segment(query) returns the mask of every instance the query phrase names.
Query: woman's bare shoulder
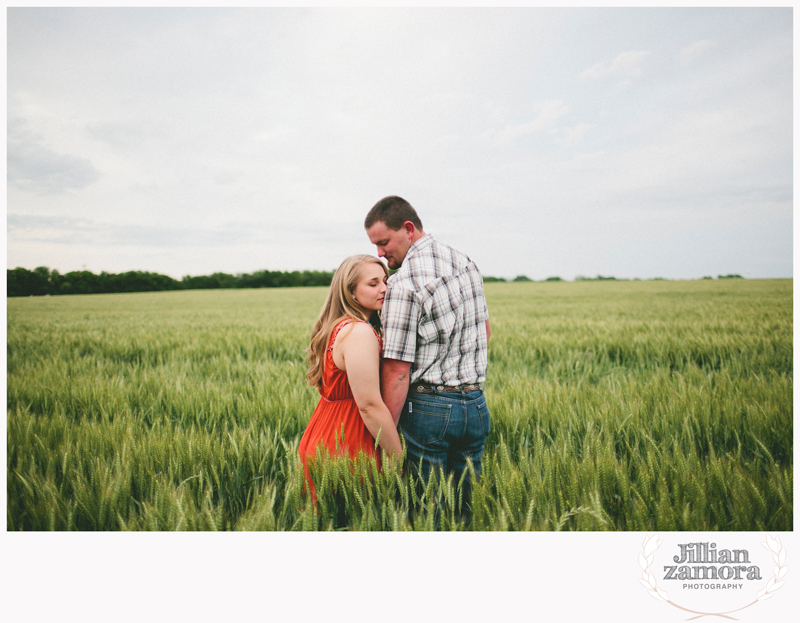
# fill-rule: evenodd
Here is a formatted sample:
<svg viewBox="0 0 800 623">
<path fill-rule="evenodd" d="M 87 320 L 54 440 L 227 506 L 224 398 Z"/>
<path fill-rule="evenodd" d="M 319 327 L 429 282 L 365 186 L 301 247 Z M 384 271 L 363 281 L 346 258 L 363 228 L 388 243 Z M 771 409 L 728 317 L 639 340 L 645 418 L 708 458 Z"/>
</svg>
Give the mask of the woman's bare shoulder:
<svg viewBox="0 0 800 623">
<path fill-rule="evenodd" d="M 361 321 L 352 321 L 352 326 L 348 326 L 342 327 L 343 330 L 337 336 L 334 342 L 334 348 L 345 343 L 349 343 L 363 346 L 378 341 L 378 336 L 372 326 L 365 322 Z"/>
<path fill-rule="evenodd" d="M 365 322 L 355 322 L 350 334 L 352 335 L 360 340 L 377 340 L 377 335 L 373 327 L 369 324 Z"/>
</svg>

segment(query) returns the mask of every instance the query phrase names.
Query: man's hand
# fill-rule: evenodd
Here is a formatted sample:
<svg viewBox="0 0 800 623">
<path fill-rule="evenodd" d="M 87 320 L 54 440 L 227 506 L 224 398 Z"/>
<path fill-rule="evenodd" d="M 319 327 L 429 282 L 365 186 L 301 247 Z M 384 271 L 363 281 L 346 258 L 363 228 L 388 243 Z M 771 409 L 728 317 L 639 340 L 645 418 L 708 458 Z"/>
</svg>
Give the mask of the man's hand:
<svg viewBox="0 0 800 623">
<path fill-rule="evenodd" d="M 408 393 L 411 363 L 392 359 L 383 359 L 381 367 L 381 392 L 382 398 L 392 416 L 395 426 L 398 422 Z"/>
</svg>

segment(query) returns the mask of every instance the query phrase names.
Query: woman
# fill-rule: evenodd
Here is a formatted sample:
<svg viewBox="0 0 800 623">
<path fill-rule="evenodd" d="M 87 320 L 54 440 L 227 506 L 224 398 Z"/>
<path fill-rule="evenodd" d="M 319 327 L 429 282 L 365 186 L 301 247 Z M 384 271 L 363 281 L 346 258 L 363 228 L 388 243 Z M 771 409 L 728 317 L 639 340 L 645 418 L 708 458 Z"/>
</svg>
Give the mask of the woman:
<svg viewBox="0 0 800 623">
<path fill-rule="evenodd" d="M 368 255 L 356 255 L 345 259 L 334 275 L 327 298 L 314 328 L 308 353 L 309 369 L 306 377 L 309 384 L 318 386 L 321 398 L 299 444 L 299 452 L 312 493 L 316 498 L 307 463 L 317 457 L 317 448 L 325 447 L 331 455 L 340 454 L 355 457 L 362 451 L 375 457 L 375 439 L 379 439 L 379 446 L 389 455 L 402 456 L 400 439 L 392 418 L 380 395 L 380 360 L 382 344 L 378 331 L 368 322 L 371 317 L 379 327 L 378 312 L 383 306 L 388 270 L 378 258 Z M 381 456 L 376 456 L 379 466 Z"/>
</svg>

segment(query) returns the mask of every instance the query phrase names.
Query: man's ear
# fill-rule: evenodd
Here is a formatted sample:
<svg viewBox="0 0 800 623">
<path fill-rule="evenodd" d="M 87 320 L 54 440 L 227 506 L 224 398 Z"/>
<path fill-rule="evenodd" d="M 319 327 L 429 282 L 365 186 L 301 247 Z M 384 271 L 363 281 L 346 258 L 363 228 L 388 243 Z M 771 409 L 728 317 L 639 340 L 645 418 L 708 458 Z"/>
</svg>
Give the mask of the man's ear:
<svg viewBox="0 0 800 623">
<path fill-rule="evenodd" d="M 403 223 L 403 227 L 407 234 L 409 238 L 413 237 L 414 234 L 416 230 L 415 225 L 410 221 L 406 221 Z"/>
</svg>

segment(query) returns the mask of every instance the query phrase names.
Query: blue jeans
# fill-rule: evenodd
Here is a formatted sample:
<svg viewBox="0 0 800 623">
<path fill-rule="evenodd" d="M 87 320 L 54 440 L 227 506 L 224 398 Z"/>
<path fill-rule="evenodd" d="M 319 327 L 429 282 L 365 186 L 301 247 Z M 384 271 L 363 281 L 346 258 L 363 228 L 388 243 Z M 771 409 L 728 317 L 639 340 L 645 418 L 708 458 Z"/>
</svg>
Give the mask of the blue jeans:
<svg viewBox="0 0 800 623">
<path fill-rule="evenodd" d="M 407 455 L 406 459 L 408 468 L 427 482 L 432 468 L 438 477 L 440 467 L 446 476 L 453 472 L 456 486 L 467 468 L 467 459 L 471 459 L 475 472 L 476 479 L 480 477 L 482 456 L 487 435 L 490 431 L 490 414 L 482 390 L 462 393 L 439 392 L 435 393 L 409 393 L 399 420 L 398 428 L 405 438 Z M 462 510 L 469 505 L 472 486 L 471 479 L 468 474 L 464 481 Z"/>
</svg>

